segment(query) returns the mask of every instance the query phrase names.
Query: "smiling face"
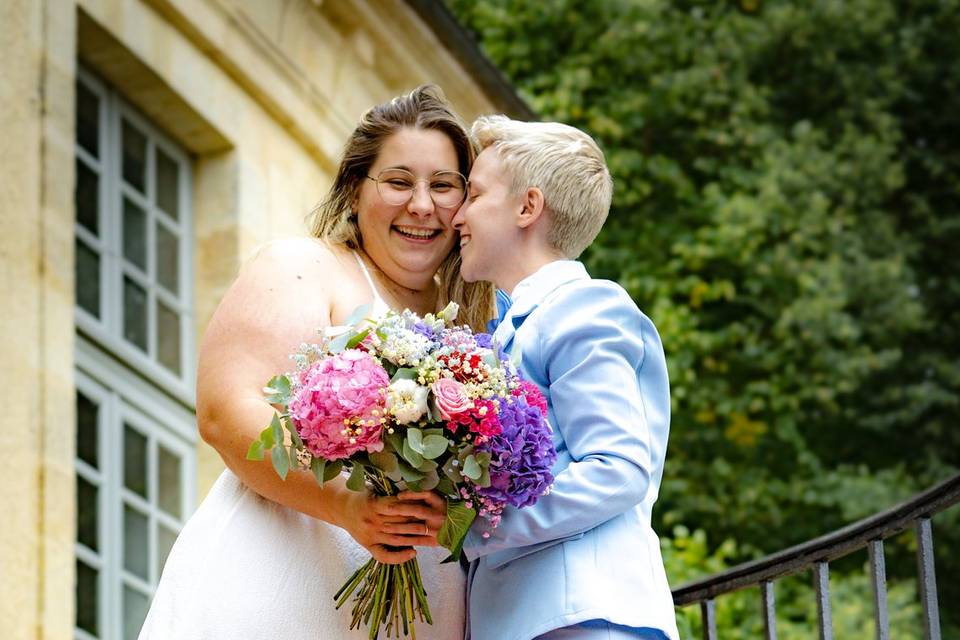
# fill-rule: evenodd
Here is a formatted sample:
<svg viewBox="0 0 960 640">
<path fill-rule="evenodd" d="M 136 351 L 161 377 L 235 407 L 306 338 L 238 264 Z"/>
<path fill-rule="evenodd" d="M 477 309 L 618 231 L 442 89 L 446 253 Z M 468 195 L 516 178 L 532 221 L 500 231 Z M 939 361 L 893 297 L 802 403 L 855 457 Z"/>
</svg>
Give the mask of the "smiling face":
<svg viewBox="0 0 960 640">
<path fill-rule="evenodd" d="M 517 247 L 520 230 L 516 223 L 519 212 L 523 210 L 522 197 L 512 192 L 510 181 L 494 148 L 489 146 L 478 157 L 470 174 L 468 196 L 456 215 L 453 222 L 460 235 L 461 254 L 462 258 L 461 275 L 467 281 L 489 280 L 501 287 L 508 287 L 511 280 L 511 266 L 518 263 Z"/>
<path fill-rule="evenodd" d="M 451 224 L 457 207 L 446 208 L 436 207 L 430 196 L 428 186 L 430 177 L 441 171 L 458 171 L 458 159 L 454 146 L 448 137 L 441 131 L 403 128 L 386 139 L 367 175 L 375 178 L 387 169 L 404 169 L 419 179 L 411 199 L 404 205 L 388 205 L 380 195 L 375 180 L 364 179 L 357 198 L 358 223 L 364 250 L 382 272 L 393 281 L 409 289 L 420 290 L 430 285 L 439 266 L 454 247 L 457 235 Z"/>
</svg>

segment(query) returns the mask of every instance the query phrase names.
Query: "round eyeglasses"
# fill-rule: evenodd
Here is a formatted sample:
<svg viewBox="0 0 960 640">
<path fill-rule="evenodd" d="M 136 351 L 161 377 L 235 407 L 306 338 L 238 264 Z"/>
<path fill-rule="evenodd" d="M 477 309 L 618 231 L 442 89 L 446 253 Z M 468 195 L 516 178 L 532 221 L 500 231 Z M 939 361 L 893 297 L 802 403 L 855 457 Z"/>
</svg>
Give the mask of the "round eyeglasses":
<svg viewBox="0 0 960 640">
<path fill-rule="evenodd" d="M 434 205 L 440 208 L 456 208 L 465 200 L 467 188 L 467 180 L 461 173 L 453 171 L 443 171 L 432 174 L 429 178 L 416 178 L 411 172 L 401 169 L 385 169 L 375 179 L 367 174 L 366 178 L 376 183 L 377 190 L 381 198 L 386 204 L 395 206 L 407 204 L 412 197 L 418 181 L 427 183 L 428 191 Z"/>
</svg>

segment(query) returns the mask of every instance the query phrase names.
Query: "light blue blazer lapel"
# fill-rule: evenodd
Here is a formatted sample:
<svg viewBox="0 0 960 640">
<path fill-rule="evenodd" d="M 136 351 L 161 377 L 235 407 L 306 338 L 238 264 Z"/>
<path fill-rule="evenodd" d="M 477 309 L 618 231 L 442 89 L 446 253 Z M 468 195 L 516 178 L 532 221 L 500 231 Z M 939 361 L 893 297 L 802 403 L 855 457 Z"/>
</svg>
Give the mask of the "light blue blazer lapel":
<svg viewBox="0 0 960 640">
<path fill-rule="evenodd" d="M 532 312 L 539 304 L 540 300 L 532 300 L 525 303 L 522 301 L 513 305 L 507 312 L 503 320 L 494 332 L 493 337 L 506 353 L 510 353 L 512 348 L 516 332 L 522 325 Z"/>
</svg>

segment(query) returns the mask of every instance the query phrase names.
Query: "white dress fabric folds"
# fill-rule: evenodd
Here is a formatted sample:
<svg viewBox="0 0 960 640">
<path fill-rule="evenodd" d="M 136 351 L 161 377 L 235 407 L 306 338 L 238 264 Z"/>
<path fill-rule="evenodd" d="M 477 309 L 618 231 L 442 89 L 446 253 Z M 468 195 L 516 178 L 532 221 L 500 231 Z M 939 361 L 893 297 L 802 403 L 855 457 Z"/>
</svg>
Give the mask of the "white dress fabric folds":
<svg viewBox="0 0 960 640">
<path fill-rule="evenodd" d="M 369 631 L 366 627 L 349 631 L 351 602 L 346 603 L 339 611 L 334 609 L 333 595 L 353 572 L 369 559 L 369 554 L 344 530 L 265 499 L 246 487 L 229 469 L 222 474 L 181 533 L 170 554 L 140 635 L 140 640 L 183 640 L 283 638 L 287 640 L 315 640 L 366 639 Z M 416 635 L 419 640 L 462 640 L 464 630 L 464 576 L 458 563 L 439 564 L 449 554 L 444 548 L 418 548 L 418 558 L 434 624 L 417 623 Z"/>
</svg>

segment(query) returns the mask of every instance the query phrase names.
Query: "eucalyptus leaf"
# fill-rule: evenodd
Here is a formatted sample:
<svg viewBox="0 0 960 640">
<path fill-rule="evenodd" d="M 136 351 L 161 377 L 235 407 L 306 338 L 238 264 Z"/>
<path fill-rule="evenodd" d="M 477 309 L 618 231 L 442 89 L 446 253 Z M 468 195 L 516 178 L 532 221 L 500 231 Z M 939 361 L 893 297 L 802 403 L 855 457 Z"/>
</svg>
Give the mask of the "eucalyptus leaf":
<svg viewBox="0 0 960 640">
<path fill-rule="evenodd" d="M 442 562 L 458 561 L 462 550 L 463 543 L 471 525 L 476 517 L 476 510 L 468 508 L 462 500 L 455 500 L 447 499 L 447 513 L 446 518 L 437 536 L 438 543 L 449 550 L 452 554 Z"/>
<path fill-rule="evenodd" d="M 400 475 L 403 481 L 408 483 L 411 482 L 415 482 L 421 480 L 425 474 L 417 470 L 401 459 L 399 462 L 399 469 Z"/>
<path fill-rule="evenodd" d="M 354 464 L 349 477 L 346 483 L 347 488 L 354 491 L 362 491 L 366 488 L 364 468 L 361 464 Z"/>
<path fill-rule="evenodd" d="M 262 390 L 267 396 L 266 400 L 272 404 L 287 404 L 289 400 L 292 386 L 289 378 L 285 375 L 279 375 L 272 378 Z"/>
<path fill-rule="evenodd" d="M 436 469 L 435 469 L 426 473 L 423 479 L 419 482 L 420 486 L 420 491 L 427 491 L 432 490 L 437 487 L 440 479 Z"/>
<path fill-rule="evenodd" d="M 464 462 L 462 471 L 463 475 L 475 481 L 480 479 L 482 474 L 482 470 L 474 455 L 468 455 Z"/>
<path fill-rule="evenodd" d="M 429 421 L 434 422 L 439 422 L 443 420 L 443 418 L 436 403 L 435 397 L 431 394 L 428 399 L 427 408 L 427 412 Z"/>
<path fill-rule="evenodd" d="M 407 431 L 407 441 L 411 450 L 423 455 L 423 432 L 417 428 L 409 428 Z"/>
<path fill-rule="evenodd" d="M 371 303 L 367 303 L 356 307 L 344 322 L 344 325 L 354 327 L 367 317 L 371 309 Z"/>
<path fill-rule="evenodd" d="M 343 460 L 335 460 L 337 461 L 327 462 L 323 475 L 324 482 L 327 482 L 339 476 L 343 468 Z"/>
<path fill-rule="evenodd" d="M 398 470 L 398 462 L 397 457 L 394 453 L 386 452 L 375 452 L 369 454 L 369 458 L 372 464 L 385 473 L 389 474 Z"/>
<path fill-rule="evenodd" d="M 403 445 L 401 453 L 402 457 L 414 467 L 419 467 L 423 462 L 423 457 L 417 452 L 412 449 L 410 443 L 409 439 L 404 439 Z"/>
<path fill-rule="evenodd" d="M 404 438 L 395 430 L 393 433 L 387 432 L 383 435 L 383 440 L 390 449 L 398 454 L 402 454 Z M 384 450 L 387 450 L 386 446 Z"/>
<path fill-rule="evenodd" d="M 437 492 L 445 496 L 456 495 L 457 491 L 455 484 L 447 477 L 440 477 L 437 486 L 434 488 Z"/>
<path fill-rule="evenodd" d="M 346 344 L 346 349 L 353 349 L 358 345 L 369 335 L 370 331 L 369 329 L 366 329 L 354 335 Z"/>
<path fill-rule="evenodd" d="M 290 434 L 292 443 L 299 448 L 304 447 L 302 440 L 293 423 L 291 418 L 288 416 L 283 416 L 283 423 L 287 430 Z"/>
<path fill-rule="evenodd" d="M 246 457 L 247 460 L 255 461 L 259 461 L 263 460 L 264 454 L 264 450 L 262 441 L 258 439 L 253 441 L 250 445 L 247 452 Z"/>
<path fill-rule="evenodd" d="M 339 354 L 345 349 L 346 345 L 354 333 L 350 331 L 346 331 L 332 339 L 327 346 L 328 351 L 335 354 Z"/>
<path fill-rule="evenodd" d="M 409 368 L 403 367 L 405 368 L 398 368 L 392 377 L 390 382 L 395 382 L 402 379 L 417 380 L 419 376 L 417 369 Z"/>
<path fill-rule="evenodd" d="M 464 479 L 461 470 L 461 466 L 459 462 L 456 458 L 451 457 L 443 466 L 442 469 L 443 473 L 454 483 L 458 484 L 462 483 Z"/>
<path fill-rule="evenodd" d="M 449 446 L 449 442 L 445 437 L 438 435 L 428 435 L 423 439 L 420 453 L 427 459 L 432 459 L 436 458 L 445 452 Z"/>
<path fill-rule="evenodd" d="M 271 424 L 261 431 L 259 438 L 265 451 L 273 448 L 275 443 L 274 436 L 274 432 Z"/>
<path fill-rule="evenodd" d="M 417 466 L 417 470 L 422 472 L 427 473 L 434 470 L 438 468 L 438 465 L 435 461 L 427 459 L 423 459 L 423 462 Z"/>
<path fill-rule="evenodd" d="M 284 431 L 278 414 L 274 413 L 274 414 L 271 420 L 270 426 L 275 445 L 281 446 L 284 441 Z"/>
<path fill-rule="evenodd" d="M 489 487 L 491 483 L 490 473 L 488 468 L 483 468 L 482 472 L 479 479 L 475 481 L 476 485 L 482 488 Z"/>
<path fill-rule="evenodd" d="M 310 468 L 312 473 L 320 487 L 324 486 L 325 479 L 324 475 L 326 470 L 326 460 L 314 456 L 311 461 Z"/>
<path fill-rule="evenodd" d="M 281 479 L 285 480 L 287 476 L 290 466 L 290 461 L 285 447 L 281 446 L 275 446 L 272 450 L 271 457 L 273 466 L 276 472 Z"/>
</svg>

